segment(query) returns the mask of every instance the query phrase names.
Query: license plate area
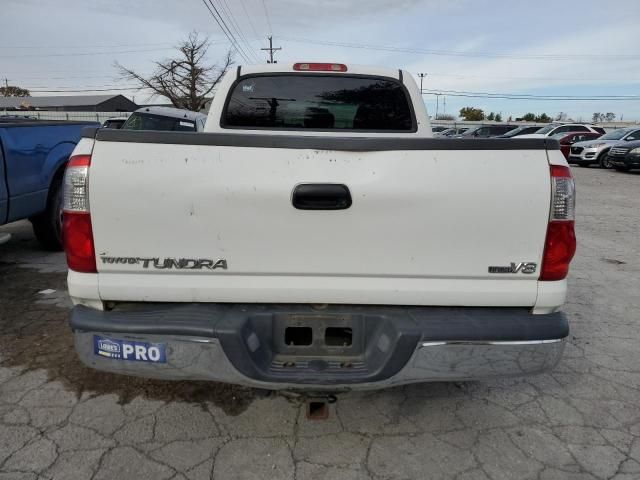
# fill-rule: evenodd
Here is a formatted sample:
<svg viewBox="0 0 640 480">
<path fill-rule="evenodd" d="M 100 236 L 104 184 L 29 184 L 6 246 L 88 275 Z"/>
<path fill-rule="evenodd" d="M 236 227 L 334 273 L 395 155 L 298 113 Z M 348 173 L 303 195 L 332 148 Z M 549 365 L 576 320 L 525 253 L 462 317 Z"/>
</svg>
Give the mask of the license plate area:
<svg viewBox="0 0 640 480">
<path fill-rule="evenodd" d="M 346 373 L 353 375 L 365 374 L 367 370 L 365 354 L 367 333 L 365 320 L 362 315 L 340 314 L 324 314 L 293 313 L 274 315 L 272 325 L 273 355 L 269 369 L 271 373 L 287 375 L 303 374 L 342 375 Z"/>
<path fill-rule="evenodd" d="M 307 314 L 276 314 L 273 320 L 272 329 L 274 353 L 278 355 L 283 355 L 317 357 L 341 357 L 350 356 L 355 357 L 363 355 L 366 335 L 364 318 L 360 315 L 341 314 L 337 315 Z"/>
<path fill-rule="evenodd" d="M 243 310 L 231 314 L 217 325 L 218 338 L 227 357 L 236 368 L 248 377 L 268 381 L 293 382 L 297 384 L 323 384 L 360 382 L 393 375 L 408 361 L 421 337 L 421 331 L 415 328 L 415 320 L 402 312 L 378 313 L 372 314 L 357 306 L 328 306 L 326 311 L 318 311 L 307 306 L 283 306 L 282 311 L 270 312 L 255 311 L 247 315 Z M 241 321 L 243 326 L 238 330 L 237 324 Z"/>
</svg>

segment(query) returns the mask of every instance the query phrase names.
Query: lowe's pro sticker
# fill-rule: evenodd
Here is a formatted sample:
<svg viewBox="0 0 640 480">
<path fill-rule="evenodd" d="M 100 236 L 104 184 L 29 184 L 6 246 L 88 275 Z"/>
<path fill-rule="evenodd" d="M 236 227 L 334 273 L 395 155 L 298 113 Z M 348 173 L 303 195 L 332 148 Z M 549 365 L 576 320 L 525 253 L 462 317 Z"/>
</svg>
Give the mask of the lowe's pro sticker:
<svg viewBox="0 0 640 480">
<path fill-rule="evenodd" d="M 112 339 L 94 335 L 94 354 L 107 358 L 122 360 L 151 362 L 156 363 L 166 363 L 165 344 L 140 342 L 124 340 Z"/>
</svg>

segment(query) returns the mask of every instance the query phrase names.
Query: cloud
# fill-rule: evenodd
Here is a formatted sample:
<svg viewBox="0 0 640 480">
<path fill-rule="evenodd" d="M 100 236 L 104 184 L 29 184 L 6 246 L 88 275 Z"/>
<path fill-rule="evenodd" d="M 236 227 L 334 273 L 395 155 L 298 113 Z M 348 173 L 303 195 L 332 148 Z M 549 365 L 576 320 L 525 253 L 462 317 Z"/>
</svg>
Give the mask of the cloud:
<svg viewBox="0 0 640 480">
<path fill-rule="evenodd" d="M 429 57 L 412 61 L 407 67 L 410 71 L 433 71 L 429 84 L 433 88 L 514 93 L 560 86 L 630 84 L 640 77 L 640 58 L 622 58 L 615 55 L 636 55 L 635 46 L 640 40 L 640 34 L 631 22 L 621 22 L 614 26 L 601 26 L 596 29 L 589 27 L 581 31 L 561 34 L 536 46 L 510 50 L 508 58 L 466 58 L 456 57 L 438 58 Z M 559 59 L 526 58 L 531 56 L 559 54 L 568 57 Z M 629 46 L 613 50 L 607 46 L 611 44 Z M 599 55 L 603 57 L 579 57 L 567 58 L 573 55 Z M 601 90 L 593 94 L 603 94 Z"/>
<path fill-rule="evenodd" d="M 413 73 L 428 72 L 425 87 L 437 89 L 500 92 L 604 94 L 630 88 L 640 77 L 640 60 L 631 58 L 573 59 L 568 60 L 520 59 L 514 57 L 551 54 L 636 54 L 640 36 L 634 20 L 640 16 L 640 3 L 636 0 L 618 0 L 614 9 L 600 2 L 539 0 L 535 5 L 485 0 L 263 0 L 212 0 L 223 10 L 227 4 L 233 13 L 233 21 L 249 40 L 254 53 L 263 59 L 268 27 L 264 4 L 268 12 L 277 46 L 284 48 L 276 54 L 279 61 L 320 60 L 379 65 L 404 68 Z M 0 48 L 1 62 L 4 75 L 24 85 L 81 86 L 114 82 L 114 61 L 145 71 L 151 70 L 152 61 L 170 55 L 172 46 L 193 29 L 208 34 L 215 41 L 226 42 L 226 38 L 200 0 L 58 0 L 54 2 L 39 0 L 3 0 L 3 37 L 8 39 Z M 423 55 L 295 42 L 288 39 L 294 37 L 346 43 L 371 44 L 428 50 L 508 53 L 510 58 Z M 507 110 L 519 102 L 477 99 L 489 108 Z M 25 54 L 77 52 L 96 52 L 96 55 L 31 57 Z M 221 43 L 211 47 L 211 61 L 222 56 L 229 44 Z M 124 50 L 151 50 L 126 53 L 98 54 L 105 51 L 119 51 L 108 45 L 125 45 Z M 38 48 L 10 50 L 11 45 L 33 46 Z M 640 113 L 640 101 L 630 106 Z M 457 101 L 449 98 L 447 108 Z M 23 51 L 23 59 L 14 56 Z M 593 108 L 574 105 L 570 108 Z"/>
</svg>

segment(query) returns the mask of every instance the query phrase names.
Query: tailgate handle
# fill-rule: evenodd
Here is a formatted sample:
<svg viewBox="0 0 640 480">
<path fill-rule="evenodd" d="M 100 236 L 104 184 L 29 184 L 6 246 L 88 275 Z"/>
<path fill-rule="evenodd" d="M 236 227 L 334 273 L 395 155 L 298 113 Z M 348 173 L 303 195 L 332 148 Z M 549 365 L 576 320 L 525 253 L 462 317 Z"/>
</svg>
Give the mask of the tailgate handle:
<svg viewBox="0 0 640 480">
<path fill-rule="evenodd" d="M 292 203 L 295 208 L 303 210 L 337 210 L 346 209 L 350 207 L 352 203 L 350 192 L 347 186 L 343 184 L 329 184 L 309 183 L 307 184 L 299 184 L 294 188 L 292 196 Z"/>
</svg>

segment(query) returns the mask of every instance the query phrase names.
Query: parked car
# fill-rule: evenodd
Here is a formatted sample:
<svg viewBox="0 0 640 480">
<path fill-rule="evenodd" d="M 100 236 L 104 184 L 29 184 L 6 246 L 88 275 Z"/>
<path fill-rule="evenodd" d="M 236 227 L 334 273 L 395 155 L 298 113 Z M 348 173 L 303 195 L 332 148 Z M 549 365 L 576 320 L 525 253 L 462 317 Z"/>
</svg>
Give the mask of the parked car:
<svg viewBox="0 0 640 480">
<path fill-rule="evenodd" d="M 436 136 L 444 131 L 449 129 L 449 127 L 445 126 L 432 126 L 431 129 L 434 136 Z"/>
<path fill-rule="evenodd" d="M 605 134 L 594 141 L 579 142 L 574 144 L 571 148 L 570 154 L 568 158 L 569 163 L 577 164 L 583 166 L 587 166 L 596 163 L 602 168 L 611 168 L 608 159 L 608 154 L 611 147 L 621 141 L 629 141 L 640 140 L 640 128 L 636 127 L 630 128 L 618 129 Z"/>
<path fill-rule="evenodd" d="M 616 144 L 610 148 L 608 155 L 608 161 L 610 165 L 618 171 L 627 171 L 640 168 L 640 140 L 635 140 L 633 141 L 624 141 Z"/>
<path fill-rule="evenodd" d="M 127 120 L 127 117 L 123 117 L 121 118 L 110 118 L 104 121 L 102 125 L 103 128 L 111 128 L 118 129 L 122 128 L 122 127 Z"/>
<path fill-rule="evenodd" d="M 8 115 L 0 115 L 0 123 L 10 123 L 8 122 L 15 123 L 20 122 L 33 121 L 38 120 L 38 118 L 34 116 L 11 115 L 6 114 Z"/>
<path fill-rule="evenodd" d="M 166 107 L 157 106 L 155 107 L 144 107 L 139 109 L 132 113 L 122 127 L 125 130 L 151 130 L 170 131 L 199 132 L 203 131 L 207 116 L 201 113 L 188 110 Z"/>
<path fill-rule="evenodd" d="M 98 122 L 38 121 L 21 119 L 14 122 L 0 122 L 0 225 L 27 218 L 31 220 L 36 237 L 48 249 L 61 249 L 61 189 L 64 170 L 70 154 L 81 137 L 82 128 L 89 126 L 99 126 Z"/>
<path fill-rule="evenodd" d="M 566 158 L 568 158 L 570 153 L 570 149 L 576 142 L 580 142 L 588 140 L 592 140 L 601 136 L 601 133 L 589 132 L 572 132 L 568 133 L 560 133 L 552 136 L 549 138 L 553 138 L 559 141 L 561 151 Z"/>
<path fill-rule="evenodd" d="M 499 138 L 511 138 L 519 136 L 524 135 L 535 133 L 543 127 L 537 126 L 528 126 L 520 126 L 500 136 Z"/>
<path fill-rule="evenodd" d="M 455 128 L 449 128 L 441 132 L 439 132 L 441 133 L 435 136 L 439 137 L 452 137 L 463 134 L 465 132 L 470 128 L 468 127 L 459 127 Z"/>
<path fill-rule="evenodd" d="M 539 138 L 548 137 L 562 133 L 581 132 L 591 132 L 605 134 L 606 132 L 604 128 L 588 124 L 568 123 L 562 124 L 552 123 L 542 128 L 535 133 L 531 134 L 523 135 L 520 137 L 527 138 Z"/>
<path fill-rule="evenodd" d="M 569 265 L 574 251 L 574 185 L 568 165 L 556 145 L 546 141 L 433 139 L 423 99 L 411 74 L 400 70 L 327 63 L 282 63 L 233 68 L 219 82 L 204 133 L 107 130 L 85 131 L 66 172 L 75 189 L 65 198 L 64 229 L 68 266 L 68 290 L 74 304 L 70 320 L 78 355 L 86 365 L 100 370 L 158 378 L 214 380 L 273 389 L 295 388 L 336 391 L 359 388 L 377 388 L 414 382 L 466 380 L 537 373 L 551 368 L 559 361 L 568 332 L 566 317 L 558 310 L 565 301 Z"/>
<path fill-rule="evenodd" d="M 516 125 L 502 124 L 497 124 L 493 125 L 485 125 L 471 128 L 460 135 L 455 138 L 483 138 L 498 137 L 516 128 Z"/>
</svg>

